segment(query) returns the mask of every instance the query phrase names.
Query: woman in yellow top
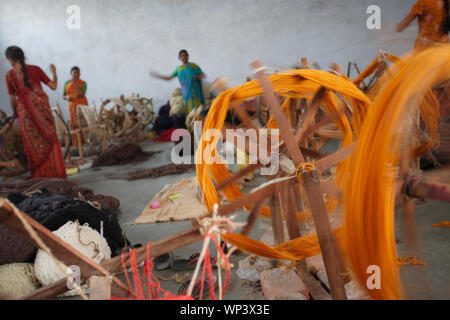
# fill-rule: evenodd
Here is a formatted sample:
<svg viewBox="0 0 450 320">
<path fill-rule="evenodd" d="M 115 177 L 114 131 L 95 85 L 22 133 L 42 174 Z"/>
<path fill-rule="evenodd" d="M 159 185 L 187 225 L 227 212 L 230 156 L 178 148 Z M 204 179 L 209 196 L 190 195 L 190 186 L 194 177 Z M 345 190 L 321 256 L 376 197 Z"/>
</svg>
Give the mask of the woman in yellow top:
<svg viewBox="0 0 450 320">
<path fill-rule="evenodd" d="M 409 13 L 402 22 L 399 23 L 397 27 L 397 31 L 400 32 L 404 30 L 411 22 L 417 18 L 419 26 L 418 35 L 414 48 L 419 50 L 438 43 L 448 43 L 449 39 L 448 35 L 450 28 L 450 11 L 449 0 L 418 0 L 414 5 Z"/>
<path fill-rule="evenodd" d="M 77 107 L 79 105 L 88 105 L 87 99 L 85 95 L 86 94 L 87 86 L 86 82 L 80 79 L 80 71 L 79 67 L 75 66 L 71 68 L 72 79 L 65 82 L 64 86 L 63 97 L 64 100 L 68 100 L 69 106 L 70 119 L 71 129 L 74 130 L 78 128 L 76 113 Z M 72 135 L 73 146 L 78 146 L 76 135 Z M 80 142 L 83 144 L 83 141 Z"/>
</svg>

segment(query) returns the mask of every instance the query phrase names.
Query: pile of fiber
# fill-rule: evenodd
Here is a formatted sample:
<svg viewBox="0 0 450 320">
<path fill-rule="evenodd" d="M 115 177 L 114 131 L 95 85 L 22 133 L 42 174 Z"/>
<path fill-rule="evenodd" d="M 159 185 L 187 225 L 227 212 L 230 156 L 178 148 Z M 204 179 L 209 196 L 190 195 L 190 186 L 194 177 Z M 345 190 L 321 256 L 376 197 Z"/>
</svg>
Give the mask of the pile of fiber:
<svg viewBox="0 0 450 320">
<path fill-rule="evenodd" d="M 102 205 L 112 210 L 117 210 L 120 206 L 120 201 L 116 198 L 99 194 L 96 195 L 92 190 L 81 186 L 68 180 L 55 178 L 35 178 L 15 183 L 16 182 L 0 182 L 0 196 L 5 197 L 11 193 L 22 193 L 26 194 L 38 190 L 45 188 L 45 189 L 54 194 L 62 195 L 66 195 L 71 198 L 77 198 L 81 194 L 85 200 L 98 202 Z"/>
<path fill-rule="evenodd" d="M 181 88 L 175 88 L 171 93 L 171 97 L 169 102 L 170 106 L 170 116 L 177 115 L 184 115 L 185 111 L 185 106 L 183 96 L 182 98 L 182 93 Z"/>
<path fill-rule="evenodd" d="M 0 225 L 0 265 L 8 264 L 18 262 L 31 262 L 35 255 L 37 250 L 34 244 L 20 235 L 10 229 L 4 225 Z"/>
<path fill-rule="evenodd" d="M 11 263 L 11 264 L 0 265 L 0 296 L 4 295 L 12 299 L 16 299 L 29 294 L 33 292 L 39 288 L 39 283 L 36 277 L 33 264 L 25 263 Z"/>
<path fill-rule="evenodd" d="M 71 246 L 90 259 L 99 264 L 102 260 L 111 258 L 111 251 L 105 239 L 95 230 L 94 230 L 87 225 L 81 225 L 77 222 L 68 222 L 53 233 Z M 67 276 L 50 256 L 44 251 L 39 249 L 35 259 L 34 269 L 37 279 L 43 286 L 47 286 Z M 65 293 L 64 296 L 78 295 L 78 290 L 74 289 Z M 82 289 L 87 289 L 84 285 Z"/>
<path fill-rule="evenodd" d="M 158 112 L 158 116 L 155 120 L 154 126 L 152 130 L 157 132 L 158 135 L 160 135 L 164 132 L 171 129 L 176 128 L 186 128 L 185 123 L 186 116 L 185 111 L 184 102 L 181 96 L 181 89 L 177 88 L 180 90 L 180 95 L 175 97 L 178 99 L 167 101 L 168 103 L 160 107 Z M 172 94 L 177 94 L 176 92 Z"/>
<path fill-rule="evenodd" d="M 170 102 L 170 116 L 184 114 L 185 110 L 184 100 L 182 97 L 182 96 L 171 97 L 169 104 Z"/>
<path fill-rule="evenodd" d="M 141 162 L 146 160 L 155 153 L 159 153 L 161 151 L 151 151 L 147 152 L 143 151 L 141 147 L 135 143 L 131 143 L 127 142 L 117 146 L 113 146 L 104 152 L 102 152 L 94 162 L 93 165 L 95 167 L 103 166 L 122 165 L 133 163 Z"/>
<path fill-rule="evenodd" d="M 96 208 L 90 203 L 80 200 L 74 200 L 62 195 L 55 195 L 49 192 L 44 189 L 41 193 L 36 193 L 28 197 L 20 193 L 13 193 L 8 195 L 8 199 L 16 205 L 16 207 L 26 213 L 35 220 L 51 231 L 54 231 L 58 229 L 69 221 L 78 221 L 82 224 L 87 223 L 92 228 L 100 232 L 102 222 L 103 224 L 103 234 L 111 249 L 114 256 L 121 253 L 122 249 L 130 245 L 118 222 L 117 215 L 106 207 Z M 4 244 L 0 242 L 0 251 L 2 251 Z M 16 260 L 12 262 L 23 262 L 28 260 Z M 15 240 L 19 243 L 26 247 L 20 240 Z M 14 251 L 13 247 L 7 251 Z"/>
<path fill-rule="evenodd" d="M 141 179 L 152 178 L 163 176 L 178 174 L 184 173 L 193 170 L 196 166 L 192 164 L 183 164 L 179 165 L 175 164 L 169 164 L 160 167 L 145 169 L 138 170 L 128 173 L 124 178 L 129 181 Z"/>
<path fill-rule="evenodd" d="M 169 103 L 166 104 L 162 106 L 161 106 L 158 112 L 158 116 L 156 117 L 153 129 L 159 135 L 163 132 L 171 128 L 172 128 L 172 121 L 170 115 L 169 116 L 170 111 L 170 107 Z"/>
</svg>

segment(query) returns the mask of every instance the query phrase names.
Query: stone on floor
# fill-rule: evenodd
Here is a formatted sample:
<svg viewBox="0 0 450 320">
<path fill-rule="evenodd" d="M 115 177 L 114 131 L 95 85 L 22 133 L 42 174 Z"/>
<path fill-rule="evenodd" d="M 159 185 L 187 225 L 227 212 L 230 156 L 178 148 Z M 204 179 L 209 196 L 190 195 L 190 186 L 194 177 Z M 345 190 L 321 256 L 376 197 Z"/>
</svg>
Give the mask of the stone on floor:
<svg viewBox="0 0 450 320">
<path fill-rule="evenodd" d="M 309 257 L 305 259 L 306 266 L 308 271 L 315 275 L 321 270 L 325 270 L 324 262 L 322 256 L 323 255 L 317 255 L 315 256 Z"/>
<path fill-rule="evenodd" d="M 273 260 L 263 257 L 253 256 L 249 256 L 239 262 L 239 266 L 236 272 L 239 278 L 249 281 L 255 282 L 260 280 L 260 273 L 265 270 L 274 268 Z"/>
<path fill-rule="evenodd" d="M 306 299 L 309 299 L 309 293 L 308 289 L 302 280 L 297 274 L 294 270 L 285 268 L 273 268 L 275 269 L 267 270 L 261 272 L 260 277 L 261 284 L 262 290 L 264 294 L 268 300 L 286 299 L 288 297 L 292 298 L 301 295 Z"/>
</svg>

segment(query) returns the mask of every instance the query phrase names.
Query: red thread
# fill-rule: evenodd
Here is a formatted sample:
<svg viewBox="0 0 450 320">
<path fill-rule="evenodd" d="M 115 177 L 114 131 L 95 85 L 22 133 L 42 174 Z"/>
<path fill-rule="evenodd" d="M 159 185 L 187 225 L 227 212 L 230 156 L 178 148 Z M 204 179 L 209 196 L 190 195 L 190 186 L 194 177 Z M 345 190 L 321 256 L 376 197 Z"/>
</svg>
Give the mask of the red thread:
<svg viewBox="0 0 450 320">
<path fill-rule="evenodd" d="M 141 277 L 136 260 L 135 248 L 131 250 L 129 256 L 130 262 L 135 288 L 135 292 L 133 291 L 126 266 L 124 252 L 121 256 L 122 265 L 128 285 L 129 290 L 133 297 L 128 299 L 147 300 L 195 300 L 192 296 L 198 292 L 198 288 L 192 295 L 186 295 L 186 289 L 181 295 L 173 295 L 171 292 L 163 290 L 157 277 L 152 272 L 154 265 L 150 255 L 150 250 L 151 242 L 148 242 L 146 250 L 147 259 L 144 263 L 143 273 Z M 215 286 L 212 271 L 212 266 L 216 261 L 216 259 L 211 259 L 209 252 L 209 248 L 206 248 L 202 266 L 202 273 L 200 279 L 195 282 L 194 289 L 198 287 L 198 283 L 200 283 L 200 298 L 202 300 L 205 281 L 205 275 L 208 274 L 209 294 L 212 301 L 217 299 L 214 293 Z M 221 247 L 211 232 L 213 227 L 220 223 L 228 220 L 223 219 L 216 222 L 210 227 L 204 237 L 204 241 L 209 237 L 213 242 L 216 247 L 218 253 L 225 263 L 225 273 L 223 283 L 223 296 L 227 291 L 230 284 L 230 272 L 229 268 L 230 264 L 228 257 L 224 252 L 225 243 Z M 111 297 L 111 300 L 129 300 L 123 298 L 115 297 Z M 143 286 L 148 286 L 148 296 L 145 295 Z M 159 297 L 161 292 L 163 294 L 162 298 Z"/>
</svg>

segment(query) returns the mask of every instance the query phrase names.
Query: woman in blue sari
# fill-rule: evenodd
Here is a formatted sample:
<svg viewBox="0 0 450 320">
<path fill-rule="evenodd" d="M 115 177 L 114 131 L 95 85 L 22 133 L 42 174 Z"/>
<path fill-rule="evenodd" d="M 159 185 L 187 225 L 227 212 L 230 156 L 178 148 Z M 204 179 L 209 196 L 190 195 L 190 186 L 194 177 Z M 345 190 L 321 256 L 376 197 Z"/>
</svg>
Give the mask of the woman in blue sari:
<svg viewBox="0 0 450 320">
<path fill-rule="evenodd" d="M 204 106 L 204 99 L 202 89 L 202 80 L 205 76 L 200 67 L 196 64 L 188 61 L 189 59 L 189 54 L 185 49 L 179 51 L 179 59 L 183 64 L 175 69 L 170 76 L 166 76 L 151 72 L 151 75 L 163 80 L 170 80 L 178 76 L 182 91 L 182 95 L 185 103 L 185 111 L 187 115 L 194 109 L 202 105 Z"/>
</svg>

